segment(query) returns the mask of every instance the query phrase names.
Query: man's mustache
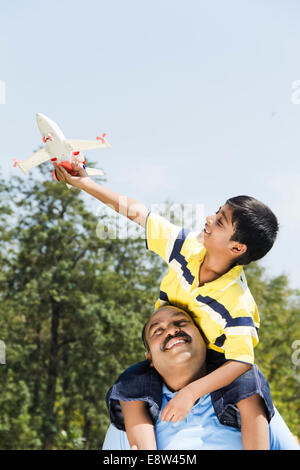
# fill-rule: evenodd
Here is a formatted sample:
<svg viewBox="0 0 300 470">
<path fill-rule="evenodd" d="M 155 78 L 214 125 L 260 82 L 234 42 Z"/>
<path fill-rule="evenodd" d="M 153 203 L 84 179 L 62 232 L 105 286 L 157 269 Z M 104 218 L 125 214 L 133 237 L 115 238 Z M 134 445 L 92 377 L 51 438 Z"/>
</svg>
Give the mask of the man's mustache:
<svg viewBox="0 0 300 470">
<path fill-rule="evenodd" d="M 165 339 L 162 346 L 162 351 L 165 351 L 166 349 L 167 344 L 170 340 L 174 338 L 178 338 L 181 337 L 186 339 L 188 341 L 186 342 L 191 342 L 191 337 L 185 332 L 181 330 L 180 330 L 173 335 L 168 335 Z"/>
</svg>

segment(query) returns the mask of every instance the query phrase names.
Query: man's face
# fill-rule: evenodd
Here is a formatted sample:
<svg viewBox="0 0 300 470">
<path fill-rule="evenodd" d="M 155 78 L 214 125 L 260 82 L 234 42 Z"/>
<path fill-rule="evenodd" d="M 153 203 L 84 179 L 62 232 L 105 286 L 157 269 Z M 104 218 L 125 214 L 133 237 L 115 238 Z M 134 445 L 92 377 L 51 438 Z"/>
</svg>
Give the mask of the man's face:
<svg viewBox="0 0 300 470">
<path fill-rule="evenodd" d="M 151 363 L 163 378 L 167 375 L 171 368 L 187 363 L 191 371 L 195 367 L 200 368 L 205 361 L 206 353 L 206 345 L 198 329 L 187 313 L 175 307 L 169 306 L 159 308 L 151 317 L 146 327 L 145 334 L 146 339 L 149 346 L 150 352 L 147 356 Z"/>
<path fill-rule="evenodd" d="M 219 210 L 213 215 L 207 217 L 203 234 L 204 245 L 207 251 L 221 256 L 227 255 L 231 257 L 240 256 L 246 247 L 246 246 L 234 241 L 230 240 L 234 233 L 235 229 L 232 223 L 232 213 L 227 203 L 219 208 Z"/>
</svg>

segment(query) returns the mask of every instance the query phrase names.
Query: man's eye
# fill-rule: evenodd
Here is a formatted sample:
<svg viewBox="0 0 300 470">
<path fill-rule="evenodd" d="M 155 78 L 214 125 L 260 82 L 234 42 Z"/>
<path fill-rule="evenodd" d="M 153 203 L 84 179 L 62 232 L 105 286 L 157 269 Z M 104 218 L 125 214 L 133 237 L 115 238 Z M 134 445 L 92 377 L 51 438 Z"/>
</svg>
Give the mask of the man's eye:
<svg viewBox="0 0 300 470">
<path fill-rule="evenodd" d="M 181 326 L 186 324 L 188 322 L 185 320 L 180 321 L 176 322 L 176 326 Z"/>
<path fill-rule="evenodd" d="M 221 219 L 218 219 L 216 223 L 218 223 L 216 224 L 222 226 L 222 224 Z"/>
<path fill-rule="evenodd" d="M 162 328 L 159 328 L 154 331 L 154 335 L 159 334 L 160 334 L 164 331 L 163 330 Z"/>
</svg>

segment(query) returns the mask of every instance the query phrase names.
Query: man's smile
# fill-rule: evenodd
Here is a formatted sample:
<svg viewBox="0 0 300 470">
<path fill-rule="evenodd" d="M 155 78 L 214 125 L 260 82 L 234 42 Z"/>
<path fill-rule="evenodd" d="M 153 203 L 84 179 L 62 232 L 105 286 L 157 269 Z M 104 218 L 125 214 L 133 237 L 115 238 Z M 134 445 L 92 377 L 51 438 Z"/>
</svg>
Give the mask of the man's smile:
<svg viewBox="0 0 300 470">
<path fill-rule="evenodd" d="M 166 339 L 164 341 L 162 346 L 162 350 L 165 351 L 170 350 L 175 347 L 176 347 L 181 344 L 185 343 L 189 343 L 191 342 L 191 338 L 188 334 L 183 331 L 180 331 L 173 336 L 168 335 Z"/>
<path fill-rule="evenodd" d="M 177 340 L 175 339 L 174 341 L 170 340 L 167 347 L 165 347 L 165 350 L 169 350 L 176 346 L 177 345 L 182 343 L 186 343 L 187 341 L 183 339 L 179 340 Z"/>
</svg>

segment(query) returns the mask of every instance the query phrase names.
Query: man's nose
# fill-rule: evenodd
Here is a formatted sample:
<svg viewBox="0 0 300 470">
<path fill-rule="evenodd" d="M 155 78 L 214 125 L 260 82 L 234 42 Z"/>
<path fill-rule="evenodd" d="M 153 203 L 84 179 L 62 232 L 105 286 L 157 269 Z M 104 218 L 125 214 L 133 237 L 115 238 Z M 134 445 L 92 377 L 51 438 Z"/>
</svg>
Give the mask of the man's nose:
<svg viewBox="0 0 300 470">
<path fill-rule="evenodd" d="M 170 335 L 173 336 L 179 331 L 180 331 L 180 327 L 175 325 L 169 325 L 169 327 L 168 327 L 166 332 L 166 336 Z"/>
</svg>

